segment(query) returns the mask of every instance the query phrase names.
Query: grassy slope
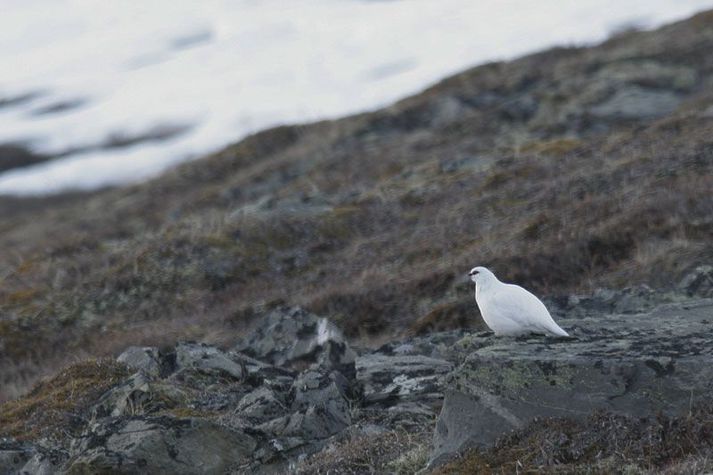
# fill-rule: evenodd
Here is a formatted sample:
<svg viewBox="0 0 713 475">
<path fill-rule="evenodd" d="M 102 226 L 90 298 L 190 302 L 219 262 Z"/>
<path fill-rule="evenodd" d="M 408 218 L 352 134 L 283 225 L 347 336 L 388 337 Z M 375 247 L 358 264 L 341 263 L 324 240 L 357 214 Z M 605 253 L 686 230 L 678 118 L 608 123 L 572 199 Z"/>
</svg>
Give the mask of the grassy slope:
<svg viewBox="0 0 713 475">
<path fill-rule="evenodd" d="M 163 344 L 184 337 L 226 343 L 262 308 L 281 301 L 302 305 L 337 320 L 350 336 L 376 341 L 397 333 L 460 325 L 480 325 L 463 273 L 476 263 L 491 265 L 501 275 L 547 294 L 645 282 L 655 286 L 670 286 L 690 267 L 713 258 L 713 113 L 707 112 L 713 105 L 713 13 L 706 13 L 654 32 L 628 33 L 593 49 L 556 49 L 508 63 L 488 64 L 463 73 L 386 109 L 341 120 L 271 129 L 142 185 L 50 201 L 0 202 L 0 340 L 0 400 L 19 394 L 39 377 L 80 356 L 110 354 L 130 344 Z M 592 112 L 616 93 L 635 88 L 683 97 L 677 110 L 655 119 L 615 118 Z"/>
</svg>

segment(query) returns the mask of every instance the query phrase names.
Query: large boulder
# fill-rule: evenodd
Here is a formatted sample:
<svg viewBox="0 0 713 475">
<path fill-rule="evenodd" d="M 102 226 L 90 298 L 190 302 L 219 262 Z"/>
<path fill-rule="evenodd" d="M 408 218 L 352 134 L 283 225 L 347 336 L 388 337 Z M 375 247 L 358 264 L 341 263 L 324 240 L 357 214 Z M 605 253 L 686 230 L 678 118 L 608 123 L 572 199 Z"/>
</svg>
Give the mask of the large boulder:
<svg viewBox="0 0 713 475">
<path fill-rule="evenodd" d="M 556 416 L 582 418 L 597 408 L 636 417 L 659 413 L 675 414 L 687 410 L 698 400 L 710 397 L 713 392 L 713 334 L 709 331 L 713 318 L 713 299 L 674 304 L 666 304 L 646 313 L 623 315 L 591 316 L 571 321 L 560 321 L 575 337 L 570 340 L 558 340 L 535 336 L 515 339 L 491 339 L 493 344 L 474 350 L 451 375 L 440 415 L 436 425 L 431 463 L 435 465 L 446 460 L 468 447 L 489 445 L 506 432 L 523 426 L 536 417 Z"/>
<path fill-rule="evenodd" d="M 68 474 L 101 473 L 150 473 L 161 474 L 226 473 L 248 463 L 257 444 L 252 437 L 244 433 L 224 427 L 204 419 L 177 419 L 165 417 L 134 417 L 130 418 L 105 418 L 92 426 L 73 450 L 75 454 L 66 465 Z"/>
</svg>

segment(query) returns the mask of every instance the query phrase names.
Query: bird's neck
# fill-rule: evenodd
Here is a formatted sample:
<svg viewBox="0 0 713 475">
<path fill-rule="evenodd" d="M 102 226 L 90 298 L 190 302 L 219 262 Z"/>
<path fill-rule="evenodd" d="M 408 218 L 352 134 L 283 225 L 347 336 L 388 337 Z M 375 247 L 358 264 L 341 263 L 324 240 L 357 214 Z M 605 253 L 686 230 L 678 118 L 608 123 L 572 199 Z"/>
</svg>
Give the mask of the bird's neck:
<svg viewBox="0 0 713 475">
<path fill-rule="evenodd" d="M 499 281 L 497 278 L 493 277 L 493 278 L 486 280 L 488 281 L 481 282 L 476 284 L 476 297 L 481 292 L 485 291 L 494 287 L 501 283 Z"/>
</svg>

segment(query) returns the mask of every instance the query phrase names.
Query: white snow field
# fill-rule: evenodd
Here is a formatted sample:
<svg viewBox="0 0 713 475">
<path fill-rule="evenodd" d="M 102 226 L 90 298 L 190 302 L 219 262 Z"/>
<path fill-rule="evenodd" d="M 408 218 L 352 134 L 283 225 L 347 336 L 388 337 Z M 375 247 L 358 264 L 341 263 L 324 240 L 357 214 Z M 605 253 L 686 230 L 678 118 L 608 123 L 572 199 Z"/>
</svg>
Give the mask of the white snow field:
<svg viewBox="0 0 713 475">
<path fill-rule="evenodd" d="M 0 144 L 20 143 L 38 153 L 61 154 L 62 158 L 0 174 L 0 194 L 31 195 L 130 183 L 154 176 L 172 165 L 214 151 L 250 133 L 274 125 L 337 117 L 379 107 L 418 91 L 452 73 L 489 60 L 506 59 L 554 45 L 587 44 L 605 39 L 613 30 L 629 24 L 651 28 L 713 6 L 713 0 L 369 0 L 211 0 L 193 1 L 153 0 L 142 2 L 87 0 L 1 0 L 0 23 Z M 141 141 L 146 134 L 161 137 Z"/>
</svg>

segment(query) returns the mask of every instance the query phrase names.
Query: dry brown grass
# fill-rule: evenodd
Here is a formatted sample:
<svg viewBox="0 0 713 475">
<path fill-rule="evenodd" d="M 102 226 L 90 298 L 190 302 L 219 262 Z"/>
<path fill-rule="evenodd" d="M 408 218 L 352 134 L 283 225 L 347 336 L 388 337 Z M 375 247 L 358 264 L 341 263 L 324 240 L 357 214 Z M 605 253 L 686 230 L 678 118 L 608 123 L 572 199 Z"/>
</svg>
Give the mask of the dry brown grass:
<svg viewBox="0 0 713 475">
<path fill-rule="evenodd" d="M 680 417 L 670 417 L 660 416 L 648 419 L 638 419 L 601 412 L 593 414 L 585 421 L 579 422 L 563 419 L 547 419 L 535 421 L 523 429 L 504 437 L 491 449 L 470 451 L 458 459 L 434 471 L 437 475 L 469 473 L 542 473 L 587 474 L 626 473 L 638 474 L 651 473 L 695 473 L 690 471 L 694 467 L 702 468 L 710 465 L 710 457 L 713 452 L 713 406 L 708 405 L 696 408 L 689 413 Z"/>
<path fill-rule="evenodd" d="M 85 426 L 88 415 L 88 406 L 96 401 L 98 397 L 129 374 L 127 369 L 112 359 L 93 359 L 72 365 L 64 369 L 52 378 L 39 383 L 23 398 L 0 405 L 0 437 L 14 437 L 20 440 L 36 440 L 42 437 L 61 438 L 67 434 L 78 436 L 77 430 Z"/>
<path fill-rule="evenodd" d="M 297 466 L 296 472 L 305 475 L 331 474 L 336 475 L 375 474 L 389 473 L 403 475 L 412 474 L 426 466 L 428 454 L 428 436 L 424 433 L 413 434 L 403 431 L 388 431 L 379 434 L 355 436 L 328 448 L 308 458 Z"/>
</svg>

